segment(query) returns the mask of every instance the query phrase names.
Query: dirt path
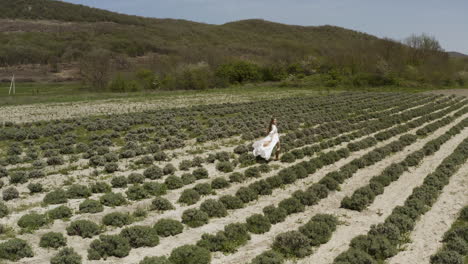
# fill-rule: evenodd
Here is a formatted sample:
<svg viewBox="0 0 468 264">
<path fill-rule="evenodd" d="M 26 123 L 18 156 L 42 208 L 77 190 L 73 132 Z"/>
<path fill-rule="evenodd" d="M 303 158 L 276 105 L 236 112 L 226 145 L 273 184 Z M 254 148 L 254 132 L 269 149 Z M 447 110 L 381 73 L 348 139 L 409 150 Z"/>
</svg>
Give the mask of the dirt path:
<svg viewBox="0 0 468 264">
<path fill-rule="evenodd" d="M 465 164 L 456 174 L 451 177 L 450 182 L 445 188 L 437 201 L 427 213 L 426 212 L 417 223 L 414 230 L 410 236 L 411 242 L 406 249 L 387 261 L 388 264 L 424 263 L 429 263 L 430 256 L 436 253 L 438 249 L 442 246 L 441 240 L 444 234 L 456 219 L 461 209 L 468 204 L 468 164 Z"/>
<path fill-rule="evenodd" d="M 355 219 L 359 219 L 360 213 L 358 212 L 339 208 L 341 201 L 345 196 L 349 196 L 357 189 L 365 185 L 373 176 L 377 175 L 392 163 L 401 161 L 410 153 L 423 147 L 425 143 L 443 134 L 463 118 L 460 118 L 451 124 L 438 130 L 429 136 L 407 147 L 402 151 L 395 154 L 373 165 L 358 171 L 349 179 L 341 185 L 341 191 L 332 193 L 325 199 L 320 202 L 316 205 L 308 208 L 305 213 L 295 214 L 287 218 L 285 222 L 274 225 L 268 233 L 261 235 L 254 235 L 251 240 L 242 248 L 238 252 L 231 255 L 225 256 L 221 254 L 216 254 L 213 264 L 236 263 L 244 263 L 248 262 L 254 257 L 269 248 L 273 240 L 279 233 L 296 228 L 301 223 L 305 223 L 313 215 L 320 213 L 333 213 L 346 222 L 354 223 Z M 371 210 L 366 212 L 366 216 L 376 215 L 378 213 Z M 320 257 L 312 261 L 300 262 L 303 263 L 316 263 Z M 394 206 L 387 209 L 390 213 Z M 319 250 L 326 245 L 320 246 Z M 468 132 L 468 128 L 464 131 Z M 322 263 L 330 263 L 326 261 Z M 333 251 L 333 248 L 328 249 Z"/>
<path fill-rule="evenodd" d="M 373 204 L 361 213 L 353 211 L 350 215 L 346 214 L 348 224 L 339 226 L 328 243 L 321 245 L 313 255 L 308 258 L 302 259 L 297 263 L 304 263 L 324 264 L 332 263 L 334 258 L 349 248 L 349 243 L 355 236 L 366 234 L 369 230 L 371 225 L 383 222 L 387 216 L 391 214 L 392 209 L 397 206 L 402 205 L 412 192 L 414 188 L 422 184 L 426 176 L 435 170 L 438 165 L 442 162 L 444 158 L 450 155 L 456 147 L 459 144 L 465 139 L 468 132 L 468 128 L 463 131 L 443 145 L 438 152 L 424 160 L 422 164 L 415 168 L 411 168 L 406 172 L 396 181 L 386 187 L 384 193 L 376 198 Z"/>
</svg>

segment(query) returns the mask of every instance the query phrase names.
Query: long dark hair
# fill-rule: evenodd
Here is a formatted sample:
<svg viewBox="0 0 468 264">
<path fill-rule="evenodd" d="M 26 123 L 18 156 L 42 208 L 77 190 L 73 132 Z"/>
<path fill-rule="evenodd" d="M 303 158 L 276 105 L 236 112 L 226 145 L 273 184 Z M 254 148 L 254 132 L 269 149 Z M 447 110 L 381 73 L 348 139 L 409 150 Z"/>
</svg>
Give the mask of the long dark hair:
<svg viewBox="0 0 468 264">
<path fill-rule="evenodd" d="M 273 124 L 275 120 L 275 117 L 272 117 L 270 121 L 269 127 L 267 131 L 267 135 L 271 132 Z"/>
</svg>

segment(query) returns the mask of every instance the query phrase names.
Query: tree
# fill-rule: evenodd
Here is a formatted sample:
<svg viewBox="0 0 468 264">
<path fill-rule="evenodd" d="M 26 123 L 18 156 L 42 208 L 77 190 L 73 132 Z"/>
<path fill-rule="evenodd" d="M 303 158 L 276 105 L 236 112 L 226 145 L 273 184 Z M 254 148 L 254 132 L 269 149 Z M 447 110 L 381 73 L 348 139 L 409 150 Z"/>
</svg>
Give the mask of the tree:
<svg viewBox="0 0 468 264">
<path fill-rule="evenodd" d="M 80 74 L 84 82 L 96 89 L 101 91 L 105 89 L 109 80 L 110 76 L 111 66 L 111 59 L 112 57 L 110 52 L 106 50 L 102 49 L 94 49 L 83 57 L 80 63 Z"/>
</svg>

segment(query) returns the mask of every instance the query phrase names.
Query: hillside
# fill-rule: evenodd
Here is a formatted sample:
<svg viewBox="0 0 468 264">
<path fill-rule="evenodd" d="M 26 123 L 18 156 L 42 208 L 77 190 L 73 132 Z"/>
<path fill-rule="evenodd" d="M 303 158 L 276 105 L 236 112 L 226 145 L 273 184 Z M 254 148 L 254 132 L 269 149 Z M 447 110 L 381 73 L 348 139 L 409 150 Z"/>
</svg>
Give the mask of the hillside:
<svg viewBox="0 0 468 264">
<path fill-rule="evenodd" d="M 448 70 L 451 67 L 442 67 L 448 63 L 448 54 L 438 51 L 431 53 L 435 58 L 429 58 L 426 51 L 423 56 L 413 49 L 392 40 L 382 39 L 363 33 L 335 26 L 302 26 L 288 25 L 256 19 L 237 21 L 220 25 L 212 25 L 182 20 L 147 18 L 116 13 L 89 7 L 51 0 L 18 0 L 14 1 L 0 0 L 0 80 L 7 81 L 14 72 L 20 80 L 50 81 L 79 80 L 80 62 L 90 54 L 110 54 L 113 60 L 113 72 L 133 72 L 142 68 L 148 69 L 163 77 L 172 74 L 169 79 L 179 78 L 177 72 L 193 65 L 207 64 L 209 68 L 204 77 L 191 78 L 210 78 L 218 66 L 234 60 L 250 61 L 271 71 L 265 80 L 282 80 L 289 74 L 321 72 L 335 72 L 325 80 L 333 86 L 344 78 L 337 78 L 336 73 L 343 74 L 349 83 L 397 84 L 395 77 L 405 74 L 401 79 L 413 79 L 434 82 L 430 77 L 435 66 Z M 436 81 L 442 83 L 442 79 L 452 78 L 453 73 L 438 72 Z M 366 80 L 354 81 L 351 76 L 358 75 Z M 216 86 L 219 82 L 208 80 L 207 86 Z M 413 72 L 419 67 L 428 73 Z M 412 66 L 410 73 L 407 66 Z M 298 64 L 302 68 L 298 72 Z M 395 80 L 386 81 L 390 77 Z"/>
</svg>

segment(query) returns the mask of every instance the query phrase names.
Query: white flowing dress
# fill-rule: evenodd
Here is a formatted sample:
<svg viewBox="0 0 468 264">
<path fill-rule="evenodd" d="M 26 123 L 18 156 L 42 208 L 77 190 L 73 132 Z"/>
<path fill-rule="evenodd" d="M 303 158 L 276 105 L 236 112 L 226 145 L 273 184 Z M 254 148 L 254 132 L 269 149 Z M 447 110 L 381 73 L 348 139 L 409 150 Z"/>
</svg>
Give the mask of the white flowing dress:
<svg viewBox="0 0 468 264">
<path fill-rule="evenodd" d="M 272 151 L 275 146 L 279 141 L 279 136 L 277 128 L 275 125 L 272 125 L 272 128 L 269 134 L 264 138 L 253 143 L 253 149 L 254 147 L 253 154 L 255 156 L 260 156 L 265 159 L 268 160 L 270 159 Z"/>
</svg>

